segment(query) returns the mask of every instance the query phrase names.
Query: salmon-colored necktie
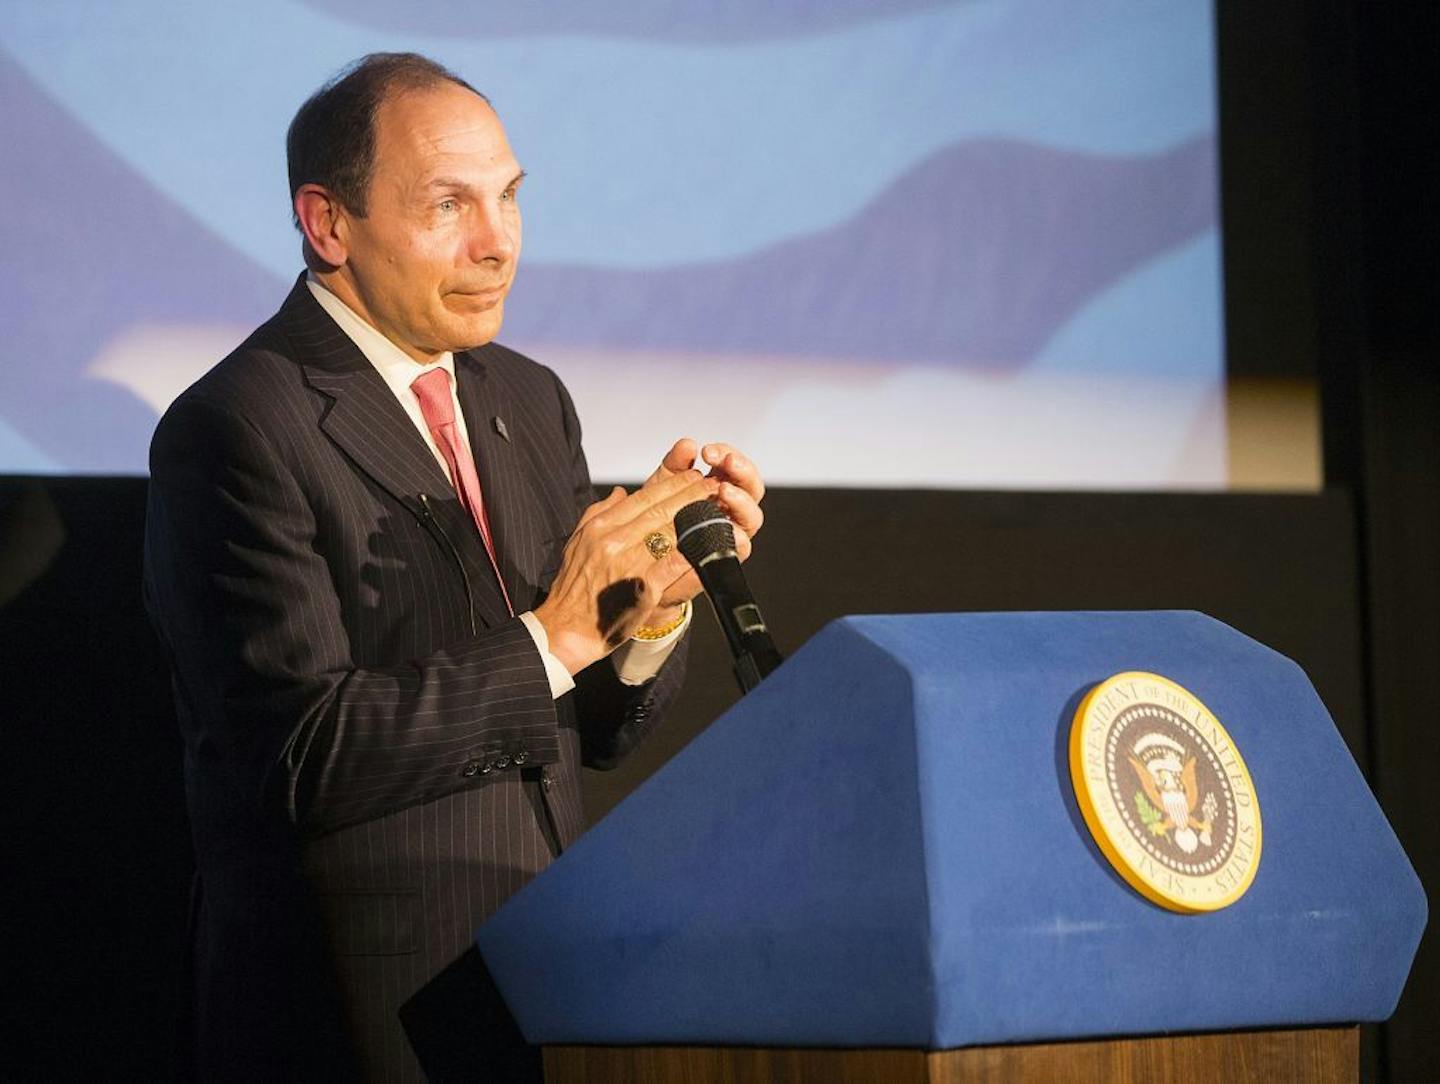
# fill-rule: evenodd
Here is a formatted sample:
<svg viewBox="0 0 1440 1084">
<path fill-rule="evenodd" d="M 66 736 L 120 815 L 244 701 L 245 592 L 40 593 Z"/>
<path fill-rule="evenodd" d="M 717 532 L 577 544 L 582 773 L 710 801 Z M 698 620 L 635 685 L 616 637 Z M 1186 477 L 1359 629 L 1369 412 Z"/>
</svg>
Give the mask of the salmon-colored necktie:
<svg viewBox="0 0 1440 1084">
<path fill-rule="evenodd" d="M 508 609 L 513 616 L 514 612 L 498 567 L 497 557 L 484 505 L 480 482 L 470 450 L 460 438 L 451 390 L 449 373 L 443 368 L 438 367 L 419 376 L 410 385 L 420 404 L 423 417 L 448 467 L 451 480 L 463 505 L 470 513 L 479 532 Z"/>
</svg>

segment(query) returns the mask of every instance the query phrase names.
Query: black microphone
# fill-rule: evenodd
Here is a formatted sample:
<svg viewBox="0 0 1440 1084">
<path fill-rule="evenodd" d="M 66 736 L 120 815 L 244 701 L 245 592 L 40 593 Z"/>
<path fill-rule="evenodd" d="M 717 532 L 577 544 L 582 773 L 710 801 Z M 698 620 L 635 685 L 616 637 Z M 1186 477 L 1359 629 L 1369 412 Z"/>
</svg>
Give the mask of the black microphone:
<svg viewBox="0 0 1440 1084">
<path fill-rule="evenodd" d="M 743 693 L 751 690 L 783 661 L 769 634 L 763 617 L 748 587 L 735 547 L 734 530 L 729 520 L 716 504 L 702 499 L 686 506 L 675 515 L 676 544 L 696 571 L 713 607 L 734 659 L 734 670 Z"/>
</svg>

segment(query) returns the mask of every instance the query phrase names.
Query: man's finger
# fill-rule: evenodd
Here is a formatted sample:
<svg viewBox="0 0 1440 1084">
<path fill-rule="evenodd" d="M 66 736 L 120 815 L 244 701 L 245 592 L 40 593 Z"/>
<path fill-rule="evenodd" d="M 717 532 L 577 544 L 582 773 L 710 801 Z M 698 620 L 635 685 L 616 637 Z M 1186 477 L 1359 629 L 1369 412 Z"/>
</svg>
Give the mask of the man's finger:
<svg viewBox="0 0 1440 1084">
<path fill-rule="evenodd" d="M 690 470 L 659 478 L 647 483 L 632 493 L 600 510 L 595 518 L 601 519 L 597 526 L 603 529 L 610 529 L 628 522 L 651 504 L 667 495 L 703 479 L 699 471 Z"/>
<path fill-rule="evenodd" d="M 712 500 L 718 490 L 719 484 L 715 479 L 701 478 L 692 484 L 670 494 L 639 511 L 634 518 L 627 522 L 621 529 L 637 538 L 642 537 L 652 531 L 662 532 L 674 543 L 674 517 L 683 508 L 695 502 Z"/>
<path fill-rule="evenodd" d="M 663 459 L 661 466 L 672 473 L 683 471 L 693 468 L 698 454 L 698 443 L 692 438 L 684 437 L 677 441 Z"/>
<path fill-rule="evenodd" d="M 646 480 L 645 485 L 673 474 L 693 468 L 698 454 L 698 443 L 691 438 L 685 437 L 676 441 L 662 459 L 661 463 Z"/>
<path fill-rule="evenodd" d="M 694 600 L 699 596 L 702 590 L 702 586 L 697 575 L 693 570 L 689 570 L 683 575 L 666 586 L 661 595 L 661 606 L 668 606 L 678 605 L 683 601 Z"/>
<path fill-rule="evenodd" d="M 737 526 L 734 532 L 735 536 L 737 556 L 741 562 L 747 560 L 752 550 L 752 546 L 750 534 Z"/>
<path fill-rule="evenodd" d="M 705 445 L 701 450 L 701 459 L 711 468 L 710 473 L 735 483 L 747 491 L 758 503 L 766 493 L 764 483 L 757 467 L 742 453 L 722 441 Z"/>
<path fill-rule="evenodd" d="M 602 526 L 607 529 L 621 529 L 633 524 L 644 525 L 647 530 L 659 528 L 669 524 L 677 510 L 687 503 L 712 497 L 718 490 L 720 481 L 702 476 L 698 471 L 687 470 L 644 486 L 604 514 Z"/>
<path fill-rule="evenodd" d="M 623 487 L 616 485 L 607 496 L 589 505 L 582 513 L 577 524 L 577 530 L 596 516 L 610 508 L 614 507 L 625 495 Z"/>
<path fill-rule="evenodd" d="M 741 487 L 729 482 L 722 482 L 716 499 L 737 530 L 742 530 L 752 536 L 759 531 L 764 521 L 764 514 L 759 502 Z"/>
<path fill-rule="evenodd" d="M 682 599 L 672 597 L 674 585 L 693 573 L 688 562 L 678 549 L 673 549 L 663 558 L 655 562 L 646 573 L 646 577 L 664 604 L 674 604 Z M 695 587 L 699 591 L 699 583 L 697 578 Z"/>
</svg>

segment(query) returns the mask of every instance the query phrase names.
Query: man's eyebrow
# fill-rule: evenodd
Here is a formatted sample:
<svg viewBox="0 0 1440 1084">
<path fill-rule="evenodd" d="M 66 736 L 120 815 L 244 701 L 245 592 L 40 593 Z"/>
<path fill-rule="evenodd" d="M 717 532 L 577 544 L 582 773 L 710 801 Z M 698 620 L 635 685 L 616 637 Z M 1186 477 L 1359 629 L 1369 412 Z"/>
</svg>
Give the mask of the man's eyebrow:
<svg viewBox="0 0 1440 1084">
<path fill-rule="evenodd" d="M 443 189 L 470 192 L 475 190 L 475 186 L 466 181 L 454 177 L 440 176 L 428 180 L 423 187 L 427 190 Z M 506 186 L 507 190 L 519 184 L 528 174 L 523 168 Z"/>
<path fill-rule="evenodd" d="M 424 186 L 426 190 L 443 189 L 465 191 L 471 191 L 473 186 L 468 183 L 457 178 L 443 176 L 433 178 L 427 181 Z"/>
</svg>

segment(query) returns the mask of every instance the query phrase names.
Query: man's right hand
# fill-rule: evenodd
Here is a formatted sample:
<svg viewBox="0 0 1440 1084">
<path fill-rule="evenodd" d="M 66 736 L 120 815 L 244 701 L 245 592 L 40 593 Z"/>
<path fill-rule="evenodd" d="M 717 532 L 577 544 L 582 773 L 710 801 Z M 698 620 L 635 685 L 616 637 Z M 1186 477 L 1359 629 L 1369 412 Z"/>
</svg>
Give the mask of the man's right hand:
<svg viewBox="0 0 1440 1084">
<path fill-rule="evenodd" d="M 718 478 L 704 477 L 698 470 L 686 470 L 654 478 L 630 495 L 621 486 L 585 510 L 567 546 L 548 598 L 532 612 L 546 630 L 550 650 L 574 675 L 625 642 L 660 600 L 663 591 L 690 568 L 677 547 L 657 561 L 645 546 L 646 536 L 658 530 L 673 542 L 673 517 L 685 505 L 717 495 L 722 482 Z"/>
</svg>

